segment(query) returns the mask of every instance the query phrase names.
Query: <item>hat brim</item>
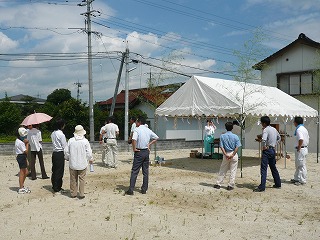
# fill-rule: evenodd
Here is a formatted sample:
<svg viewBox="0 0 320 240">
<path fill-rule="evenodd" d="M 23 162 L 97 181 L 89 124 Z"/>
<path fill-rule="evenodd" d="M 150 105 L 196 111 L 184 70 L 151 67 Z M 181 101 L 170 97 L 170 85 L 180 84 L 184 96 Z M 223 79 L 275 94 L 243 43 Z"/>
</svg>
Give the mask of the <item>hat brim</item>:
<svg viewBox="0 0 320 240">
<path fill-rule="evenodd" d="M 74 132 L 74 135 L 83 136 L 87 133 L 86 132 L 85 130 L 81 130 L 81 131 Z"/>
</svg>

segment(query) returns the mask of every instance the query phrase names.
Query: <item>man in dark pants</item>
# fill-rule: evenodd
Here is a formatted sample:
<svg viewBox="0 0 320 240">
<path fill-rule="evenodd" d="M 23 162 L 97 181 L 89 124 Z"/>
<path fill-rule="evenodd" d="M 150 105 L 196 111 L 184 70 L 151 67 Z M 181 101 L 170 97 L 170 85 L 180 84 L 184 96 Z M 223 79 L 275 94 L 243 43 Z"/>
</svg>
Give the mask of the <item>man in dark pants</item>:
<svg viewBox="0 0 320 240">
<path fill-rule="evenodd" d="M 132 138 L 132 146 L 134 153 L 134 157 L 130 180 L 130 185 L 129 189 L 124 193 L 128 195 L 133 195 L 133 191 L 135 186 L 136 180 L 141 167 L 142 167 L 143 179 L 143 183 L 141 189 L 141 194 L 146 194 L 148 188 L 149 168 L 149 160 L 150 146 L 157 141 L 158 137 L 155 133 L 146 126 L 146 121 L 143 117 L 139 117 L 136 122 L 137 127 L 134 131 Z"/>
<path fill-rule="evenodd" d="M 30 165 L 31 175 L 31 180 L 35 180 L 37 179 L 36 172 L 35 164 L 36 160 L 36 156 L 38 156 L 42 177 L 42 179 L 48 179 L 49 177 L 47 176 L 44 164 L 42 148 L 42 136 L 41 131 L 37 128 L 39 128 L 39 124 L 35 124 L 37 125 L 30 125 L 28 126 L 29 130 L 28 133 L 27 138 L 29 142 L 31 153 Z"/>
<path fill-rule="evenodd" d="M 51 176 L 52 188 L 55 194 L 56 193 L 60 193 L 64 191 L 62 188 L 64 171 L 65 162 L 64 155 L 64 149 L 67 144 L 65 134 L 61 131 L 65 128 L 65 124 L 64 120 L 60 119 L 56 121 L 55 131 L 51 133 L 52 145 L 53 143 L 52 163 L 52 178 Z"/>
<path fill-rule="evenodd" d="M 273 189 L 274 188 L 281 188 L 281 181 L 278 170 L 277 171 L 276 164 L 275 151 L 275 147 L 277 143 L 280 139 L 280 136 L 278 132 L 275 128 L 270 126 L 270 118 L 267 116 L 263 116 L 260 120 L 263 127 L 262 140 L 262 148 L 261 169 L 260 167 L 261 175 L 261 182 L 259 186 L 255 189 L 254 188 L 254 192 L 261 192 L 265 191 L 266 186 L 267 170 L 268 165 L 269 165 L 274 181 Z"/>
</svg>

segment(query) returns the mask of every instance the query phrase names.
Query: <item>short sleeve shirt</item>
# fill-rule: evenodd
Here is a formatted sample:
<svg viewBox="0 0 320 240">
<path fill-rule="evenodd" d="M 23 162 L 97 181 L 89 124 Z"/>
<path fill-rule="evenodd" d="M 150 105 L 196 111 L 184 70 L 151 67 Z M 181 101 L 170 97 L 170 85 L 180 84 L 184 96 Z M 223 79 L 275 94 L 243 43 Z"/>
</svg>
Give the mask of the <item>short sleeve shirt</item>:
<svg viewBox="0 0 320 240">
<path fill-rule="evenodd" d="M 26 147 L 24 142 L 19 139 L 16 139 L 15 142 L 15 152 L 18 156 L 18 154 L 22 154 L 26 151 Z"/>
<path fill-rule="evenodd" d="M 308 130 L 303 126 L 301 126 L 297 129 L 296 134 L 296 139 L 297 145 L 295 146 L 299 146 L 298 145 L 299 140 L 303 140 L 302 146 L 308 146 L 309 144 L 309 137 Z"/>
<path fill-rule="evenodd" d="M 33 128 L 28 131 L 28 133 L 27 138 L 29 142 L 31 150 L 31 151 L 35 151 L 39 152 L 42 147 L 41 141 L 42 143 L 42 138 L 41 131 L 35 128 Z"/>
<path fill-rule="evenodd" d="M 235 147 L 240 147 L 241 145 L 239 138 L 239 137 L 230 131 L 227 131 L 227 132 L 221 135 L 220 138 L 220 147 L 222 147 L 224 148 L 226 152 L 231 152 L 235 150 L 237 148 Z"/>
<path fill-rule="evenodd" d="M 132 139 L 137 141 L 136 148 L 143 149 L 149 148 L 148 147 L 148 145 L 151 139 L 157 139 L 159 138 L 154 132 L 144 125 L 141 125 L 135 129 Z"/>
<path fill-rule="evenodd" d="M 109 138 L 116 138 L 116 133 L 119 132 L 119 129 L 117 125 L 113 123 L 109 123 L 105 125 L 104 128 L 104 129 L 106 133 L 106 137 Z"/>
</svg>

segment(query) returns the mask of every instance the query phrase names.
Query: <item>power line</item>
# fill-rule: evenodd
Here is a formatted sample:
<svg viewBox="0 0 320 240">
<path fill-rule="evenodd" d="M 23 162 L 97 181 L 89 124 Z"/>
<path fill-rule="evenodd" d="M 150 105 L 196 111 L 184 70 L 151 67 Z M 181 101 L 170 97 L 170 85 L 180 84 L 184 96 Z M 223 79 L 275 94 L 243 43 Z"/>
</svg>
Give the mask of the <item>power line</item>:
<svg viewBox="0 0 320 240">
<path fill-rule="evenodd" d="M 200 20 L 207 22 L 210 21 L 222 26 L 238 30 L 246 31 L 250 31 L 250 32 L 258 27 L 255 27 L 255 26 L 228 19 L 220 16 L 207 13 L 203 11 L 194 9 L 180 4 L 176 4 L 169 1 L 165 1 L 175 5 L 179 6 L 179 9 L 173 8 L 156 3 L 152 3 L 147 1 L 141 0 L 131 0 L 145 5 L 146 5 L 150 6 L 175 13 L 185 16 Z M 199 15 L 192 13 L 180 10 L 181 6 L 182 7 L 193 10 L 201 13 L 205 13 L 208 15 L 212 15 L 216 17 L 230 21 L 239 23 L 242 25 L 248 26 L 247 27 L 243 27 L 237 26 L 219 21 L 212 19 L 213 18 L 204 17 L 203 14 Z M 275 33 L 275 34 L 284 36 L 289 38 L 285 38 L 273 37 L 278 39 L 279 40 L 283 40 L 287 41 L 293 38 L 290 36 L 264 29 L 264 31 L 270 32 L 271 33 Z M 248 27 L 253 27 L 254 29 L 246 28 Z"/>
</svg>

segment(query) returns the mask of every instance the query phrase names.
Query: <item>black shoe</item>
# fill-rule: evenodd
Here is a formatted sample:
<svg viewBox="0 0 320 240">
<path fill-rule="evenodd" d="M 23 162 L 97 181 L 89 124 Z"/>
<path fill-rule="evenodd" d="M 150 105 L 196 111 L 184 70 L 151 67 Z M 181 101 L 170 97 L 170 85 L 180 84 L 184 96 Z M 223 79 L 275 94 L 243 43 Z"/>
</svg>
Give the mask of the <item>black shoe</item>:
<svg viewBox="0 0 320 240">
<path fill-rule="evenodd" d="M 133 195 L 133 191 L 127 190 L 125 193 L 125 195 Z"/>
<path fill-rule="evenodd" d="M 46 177 L 42 177 L 42 179 L 49 179 L 51 177 L 48 176 L 44 176 Z"/>
<path fill-rule="evenodd" d="M 293 183 L 300 182 L 298 180 L 292 179 L 291 178 L 290 182 Z"/>
<path fill-rule="evenodd" d="M 220 189 L 221 186 L 217 184 L 216 183 L 213 187 L 217 189 Z"/>
<path fill-rule="evenodd" d="M 281 189 L 281 186 L 273 185 L 273 188 L 280 189 Z"/>
<path fill-rule="evenodd" d="M 31 180 L 36 180 L 37 178 L 36 176 L 35 178 L 31 178 Z"/>
<path fill-rule="evenodd" d="M 235 187 L 228 186 L 227 189 L 229 191 L 233 190 L 234 188 Z"/>
<path fill-rule="evenodd" d="M 79 196 L 79 199 L 84 199 L 86 197 L 84 196 Z"/>
<path fill-rule="evenodd" d="M 266 190 L 262 189 L 261 189 L 258 187 L 254 189 L 253 192 L 264 192 Z"/>
<path fill-rule="evenodd" d="M 142 194 L 146 194 L 146 190 L 141 190 L 140 193 Z"/>
</svg>

